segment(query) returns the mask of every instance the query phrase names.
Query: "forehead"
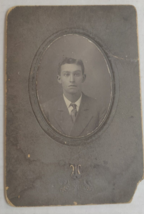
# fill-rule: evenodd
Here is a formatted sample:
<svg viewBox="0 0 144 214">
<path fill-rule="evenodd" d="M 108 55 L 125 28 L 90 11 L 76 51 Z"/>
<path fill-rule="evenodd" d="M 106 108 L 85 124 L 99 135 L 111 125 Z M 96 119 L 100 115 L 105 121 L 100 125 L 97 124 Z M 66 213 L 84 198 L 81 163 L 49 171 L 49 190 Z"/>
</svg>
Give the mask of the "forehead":
<svg viewBox="0 0 144 214">
<path fill-rule="evenodd" d="M 82 69 L 80 65 L 74 64 L 63 64 L 61 67 L 61 72 L 65 71 L 69 71 L 71 72 L 78 71 L 76 70 L 82 71 Z"/>
</svg>

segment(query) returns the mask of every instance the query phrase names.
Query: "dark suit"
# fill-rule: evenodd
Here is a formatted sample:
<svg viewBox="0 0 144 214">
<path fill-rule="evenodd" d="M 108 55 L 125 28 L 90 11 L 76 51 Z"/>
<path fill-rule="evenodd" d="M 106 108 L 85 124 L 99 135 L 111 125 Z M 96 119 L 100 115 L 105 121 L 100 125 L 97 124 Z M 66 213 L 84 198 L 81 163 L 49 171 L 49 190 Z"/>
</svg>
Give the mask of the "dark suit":
<svg viewBox="0 0 144 214">
<path fill-rule="evenodd" d="M 84 94 L 82 94 L 82 98 L 80 106 L 75 122 L 73 123 L 64 100 L 63 95 L 62 95 L 51 100 L 47 102 L 42 105 L 42 109 L 46 118 L 55 129 L 63 134 L 70 136 L 76 137 L 80 136 L 84 136 L 93 131 L 98 127 L 103 118 L 105 114 L 105 110 L 103 112 L 96 100 L 87 96 Z"/>
</svg>

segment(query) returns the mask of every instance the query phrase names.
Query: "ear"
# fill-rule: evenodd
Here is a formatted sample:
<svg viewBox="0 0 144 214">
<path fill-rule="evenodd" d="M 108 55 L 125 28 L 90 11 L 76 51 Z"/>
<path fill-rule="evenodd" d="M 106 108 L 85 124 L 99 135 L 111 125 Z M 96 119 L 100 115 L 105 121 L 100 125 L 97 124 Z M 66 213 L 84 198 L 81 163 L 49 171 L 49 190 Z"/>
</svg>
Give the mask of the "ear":
<svg viewBox="0 0 144 214">
<path fill-rule="evenodd" d="M 86 74 L 83 74 L 83 78 L 82 82 L 84 82 L 86 78 Z"/>
<path fill-rule="evenodd" d="M 57 80 L 61 85 L 61 79 L 60 75 L 57 75 Z"/>
</svg>

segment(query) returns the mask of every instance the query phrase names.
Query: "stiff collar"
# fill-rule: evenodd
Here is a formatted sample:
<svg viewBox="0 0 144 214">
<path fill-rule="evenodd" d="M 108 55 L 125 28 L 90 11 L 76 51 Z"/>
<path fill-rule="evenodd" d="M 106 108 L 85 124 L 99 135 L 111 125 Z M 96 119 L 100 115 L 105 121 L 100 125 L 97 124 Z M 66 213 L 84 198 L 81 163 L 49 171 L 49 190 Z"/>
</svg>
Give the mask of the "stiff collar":
<svg viewBox="0 0 144 214">
<path fill-rule="evenodd" d="M 63 97 L 66 105 L 69 111 L 70 105 L 72 102 L 67 99 L 63 93 Z M 77 111 L 79 111 L 80 103 L 81 105 L 82 93 L 80 97 L 74 104 L 78 105 L 77 106 Z"/>
</svg>

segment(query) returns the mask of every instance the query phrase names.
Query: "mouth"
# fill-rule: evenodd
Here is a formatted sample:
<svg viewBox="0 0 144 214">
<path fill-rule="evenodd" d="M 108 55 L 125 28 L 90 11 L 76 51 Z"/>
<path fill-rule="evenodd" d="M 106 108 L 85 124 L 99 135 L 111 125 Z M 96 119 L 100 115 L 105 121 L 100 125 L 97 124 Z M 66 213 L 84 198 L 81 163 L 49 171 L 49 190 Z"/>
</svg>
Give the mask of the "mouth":
<svg viewBox="0 0 144 214">
<path fill-rule="evenodd" d="M 74 87 L 78 87 L 75 85 L 70 85 L 68 86 L 73 88 Z"/>
</svg>

